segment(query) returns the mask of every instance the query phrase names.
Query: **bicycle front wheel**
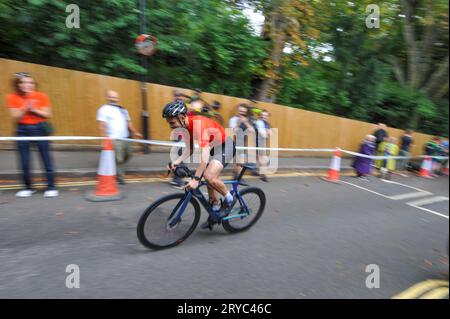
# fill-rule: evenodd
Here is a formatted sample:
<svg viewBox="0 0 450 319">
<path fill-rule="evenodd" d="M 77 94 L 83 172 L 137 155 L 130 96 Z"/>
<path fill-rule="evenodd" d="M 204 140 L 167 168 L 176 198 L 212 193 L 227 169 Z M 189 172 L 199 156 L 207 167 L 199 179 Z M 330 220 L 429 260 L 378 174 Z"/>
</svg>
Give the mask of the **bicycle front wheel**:
<svg viewBox="0 0 450 319">
<path fill-rule="evenodd" d="M 234 233 L 244 231 L 248 229 L 256 223 L 261 216 L 264 210 L 266 202 L 266 198 L 264 193 L 261 189 L 254 187 L 248 187 L 239 192 L 239 193 L 245 205 L 242 205 L 237 199 L 229 215 L 222 220 L 222 225 L 227 232 Z"/>
<path fill-rule="evenodd" d="M 193 198 L 188 202 L 180 219 L 176 220 L 179 212 L 185 199 L 185 194 L 180 193 L 166 196 L 158 200 L 147 208 L 142 215 L 137 226 L 137 235 L 139 240 L 145 247 L 153 249 L 161 249 L 173 247 L 182 243 L 195 230 L 200 218 L 200 208 L 198 202 Z"/>
</svg>

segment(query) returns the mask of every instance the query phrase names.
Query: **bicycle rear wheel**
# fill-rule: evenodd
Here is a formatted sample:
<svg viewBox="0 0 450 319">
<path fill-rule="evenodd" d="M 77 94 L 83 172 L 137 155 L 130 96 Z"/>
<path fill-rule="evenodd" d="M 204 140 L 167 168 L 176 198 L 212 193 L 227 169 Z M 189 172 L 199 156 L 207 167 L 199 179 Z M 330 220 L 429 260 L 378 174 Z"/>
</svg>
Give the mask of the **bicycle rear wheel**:
<svg viewBox="0 0 450 319">
<path fill-rule="evenodd" d="M 200 217 L 200 208 L 198 203 L 193 197 L 187 204 L 183 214 L 178 222 L 174 223 L 176 217 L 180 209 L 185 198 L 185 194 L 180 193 L 166 196 L 158 200 L 146 209 L 139 220 L 137 227 L 137 235 L 139 240 L 145 247 L 157 250 L 176 246 L 183 242 L 193 232 L 199 221 Z"/>
<path fill-rule="evenodd" d="M 239 192 L 248 210 L 237 200 L 236 200 L 235 204 L 231 210 L 230 214 L 222 220 L 222 224 L 224 228 L 227 232 L 233 233 L 245 231 L 255 224 L 261 216 L 264 210 L 266 202 L 266 198 L 264 193 L 261 189 L 254 187 L 246 188 Z"/>
</svg>

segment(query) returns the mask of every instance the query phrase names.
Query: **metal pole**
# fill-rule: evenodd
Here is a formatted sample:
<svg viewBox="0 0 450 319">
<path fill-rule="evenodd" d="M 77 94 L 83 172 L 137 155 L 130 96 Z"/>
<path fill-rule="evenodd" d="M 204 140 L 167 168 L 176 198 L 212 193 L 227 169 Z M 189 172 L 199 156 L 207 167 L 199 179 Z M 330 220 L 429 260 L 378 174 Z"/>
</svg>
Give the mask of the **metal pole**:
<svg viewBox="0 0 450 319">
<path fill-rule="evenodd" d="M 147 86 L 146 82 L 148 66 L 148 61 L 146 56 L 141 55 L 140 60 L 141 66 L 145 69 L 145 73 L 141 76 L 141 86 L 142 108 L 142 125 L 143 135 L 146 140 L 150 139 L 149 130 L 149 116 L 147 100 Z M 146 30 L 146 0 L 139 0 L 140 21 L 139 32 L 141 34 L 145 34 Z M 143 150 L 144 154 L 148 154 L 150 152 L 149 148 L 147 144 L 143 144 Z"/>
</svg>

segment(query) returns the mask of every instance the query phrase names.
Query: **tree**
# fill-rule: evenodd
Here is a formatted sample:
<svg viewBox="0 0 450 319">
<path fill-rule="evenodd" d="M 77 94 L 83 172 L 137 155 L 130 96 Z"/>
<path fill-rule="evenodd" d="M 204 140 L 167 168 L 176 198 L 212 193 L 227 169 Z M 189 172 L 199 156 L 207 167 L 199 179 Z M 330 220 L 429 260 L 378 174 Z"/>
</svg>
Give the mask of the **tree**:
<svg viewBox="0 0 450 319">
<path fill-rule="evenodd" d="M 449 67 L 449 62 L 448 47 L 439 49 L 438 44 L 448 43 L 448 1 L 424 0 L 425 1 L 410 0 L 402 0 L 402 11 L 404 15 L 402 30 L 406 48 L 407 67 L 405 72 L 399 69 L 400 67 L 393 57 L 393 65 L 396 69 L 396 75 L 399 83 L 422 91 L 435 102 L 448 93 L 449 87 L 448 71 Z"/>
<path fill-rule="evenodd" d="M 317 29 L 313 27 L 314 12 L 312 4 L 313 1 L 305 0 L 258 0 L 251 2 L 255 10 L 261 12 L 264 17 L 264 24 L 261 37 L 267 44 L 268 53 L 263 65 L 255 75 L 257 79 L 256 83 L 256 98 L 259 100 L 273 102 L 276 98 L 282 76 L 281 72 L 283 68 L 288 75 L 292 77 L 297 77 L 297 74 L 286 68 L 292 60 L 304 65 L 308 64 L 307 59 L 309 55 L 308 40 L 317 38 L 319 33 Z M 227 1 L 236 6 L 243 6 L 249 3 L 247 1 Z"/>
<path fill-rule="evenodd" d="M 315 19 L 322 24 L 320 38 L 316 41 L 310 41 L 309 46 L 315 55 L 308 66 L 292 65 L 288 67 L 300 75 L 300 79 L 293 79 L 283 76 L 277 102 L 310 110 L 372 122 L 384 122 L 393 127 L 423 129 L 434 134 L 448 134 L 448 120 L 445 116 L 448 112 L 448 98 L 432 102 L 424 91 L 396 81 L 395 70 L 389 62 L 392 55 L 399 61 L 407 61 L 401 26 L 400 7 L 395 6 L 399 1 L 384 2 L 382 9 L 381 29 L 368 29 L 365 24 L 365 8 L 370 1 L 356 0 L 351 2 L 322 2 L 314 7 L 316 14 Z M 444 56 L 448 50 L 442 46 L 437 48 L 439 55 Z"/>
<path fill-rule="evenodd" d="M 66 3 L 55 0 L 35 0 L 31 1 L 7 1 L 0 13 L 1 34 L 0 41 L 0 57 L 16 59 L 98 73 L 127 77 L 135 77 L 145 71 L 140 65 L 133 44 L 138 28 L 138 16 L 134 10 L 136 2 L 132 0 L 120 0 L 104 2 L 92 9 L 93 1 L 83 0 L 77 1 L 80 11 L 80 28 L 66 28 L 66 17 L 70 14 L 66 12 Z"/>
<path fill-rule="evenodd" d="M 141 68 L 134 44 L 139 29 L 138 0 L 84 1 L 76 1 L 81 11 L 81 29 L 66 28 L 66 4 L 57 0 L 29 0 L 23 1 L 1 0 L 0 8 L 0 57 L 140 80 L 144 74 L 145 81 L 180 87 L 197 88 L 211 92 L 270 101 L 310 110 L 371 122 L 382 121 L 394 127 L 409 127 L 435 134 L 448 132 L 448 3 L 443 0 L 391 0 L 380 2 L 381 13 L 380 28 L 368 29 L 366 25 L 366 7 L 373 0 L 331 1 L 303 0 L 207 0 L 188 1 L 168 0 L 147 0 L 147 33 L 155 35 L 159 40 L 158 50 L 148 61 L 148 69 Z M 242 7 L 250 7 L 263 15 L 265 21 L 261 34 L 255 34 L 247 17 L 243 14 Z"/>
</svg>

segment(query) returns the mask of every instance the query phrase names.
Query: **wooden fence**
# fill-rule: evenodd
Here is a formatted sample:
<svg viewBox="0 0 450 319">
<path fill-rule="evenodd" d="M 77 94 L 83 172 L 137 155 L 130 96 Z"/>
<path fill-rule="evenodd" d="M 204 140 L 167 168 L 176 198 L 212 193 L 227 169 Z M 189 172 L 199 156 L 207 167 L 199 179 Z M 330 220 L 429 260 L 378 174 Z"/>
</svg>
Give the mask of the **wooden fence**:
<svg viewBox="0 0 450 319">
<path fill-rule="evenodd" d="M 3 102 L 0 107 L 0 136 L 14 136 L 13 127 L 5 102 L 6 94 L 11 91 L 11 78 L 13 73 L 21 71 L 30 72 L 38 83 L 38 90 L 48 94 L 52 103 L 53 117 L 52 122 L 56 130 L 55 135 L 62 136 L 97 136 L 96 112 L 101 105 L 105 103 L 104 95 L 106 90 L 110 89 L 118 91 L 121 97 L 121 104 L 129 110 L 132 120 L 137 128 L 141 128 L 141 95 L 139 82 L 125 79 L 10 60 L 0 58 L 0 95 Z M 364 136 L 373 132 L 375 128 L 374 124 L 268 103 L 259 103 L 259 107 L 267 109 L 271 114 L 270 120 L 272 127 L 279 129 L 279 135 L 278 146 L 285 148 L 332 148 L 336 147 L 356 151 Z M 154 84 L 147 83 L 148 97 L 150 135 L 151 139 L 164 140 L 169 140 L 169 128 L 161 116 L 161 110 L 166 103 L 173 99 L 172 93 L 175 88 Z M 248 101 L 238 98 L 207 93 L 203 93 L 202 97 L 208 101 L 218 100 L 222 105 L 221 113 L 227 122 L 232 115 L 238 103 Z M 426 134 L 414 133 L 416 145 L 412 151 L 414 155 L 421 154 L 423 144 L 432 137 Z M 393 128 L 388 128 L 389 134 L 396 137 L 400 137 L 404 131 Z"/>
</svg>

